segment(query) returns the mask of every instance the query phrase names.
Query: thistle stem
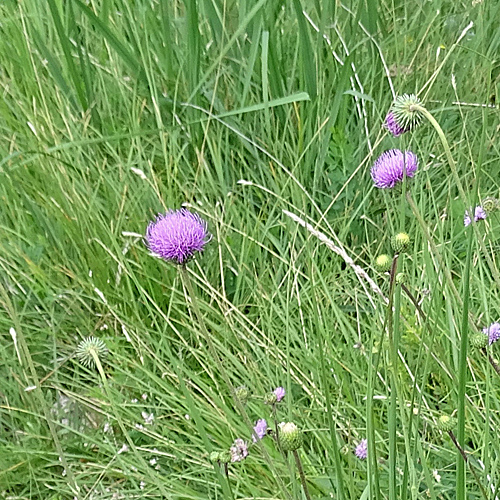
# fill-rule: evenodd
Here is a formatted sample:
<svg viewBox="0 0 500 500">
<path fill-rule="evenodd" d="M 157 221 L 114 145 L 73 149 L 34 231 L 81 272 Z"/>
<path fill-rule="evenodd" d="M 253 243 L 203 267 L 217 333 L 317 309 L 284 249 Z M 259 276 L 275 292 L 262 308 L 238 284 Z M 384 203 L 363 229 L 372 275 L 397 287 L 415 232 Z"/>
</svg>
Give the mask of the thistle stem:
<svg viewBox="0 0 500 500">
<path fill-rule="evenodd" d="M 473 474 L 478 485 L 484 498 L 488 500 L 488 496 L 485 490 L 475 469 L 470 462 L 468 456 L 465 451 L 462 447 L 458 442 L 455 435 L 454 435 L 453 431 L 448 431 L 449 436 L 462 457 L 464 462 L 469 466 L 469 468 Z"/>
<path fill-rule="evenodd" d="M 304 472 L 300 458 L 298 453 L 295 449 L 292 453 L 293 453 L 299 474 L 306 498 L 307 500 L 311 500 L 310 494 L 309 493 L 305 475 Z"/>
</svg>

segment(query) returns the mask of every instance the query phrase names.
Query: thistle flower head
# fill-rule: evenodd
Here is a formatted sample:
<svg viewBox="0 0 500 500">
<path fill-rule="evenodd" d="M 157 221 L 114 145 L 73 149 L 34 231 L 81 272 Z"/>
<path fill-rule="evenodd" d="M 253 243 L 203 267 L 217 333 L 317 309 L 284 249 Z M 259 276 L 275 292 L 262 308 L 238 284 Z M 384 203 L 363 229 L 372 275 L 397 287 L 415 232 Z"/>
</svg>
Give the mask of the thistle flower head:
<svg viewBox="0 0 500 500">
<path fill-rule="evenodd" d="M 371 170 L 371 175 L 376 187 L 385 189 L 394 187 L 398 183 L 403 181 L 404 176 L 413 178 L 418 168 L 418 158 L 413 152 L 409 151 L 402 152 L 400 149 L 392 149 L 382 153 L 375 162 Z"/>
<path fill-rule="evenodd" d="M 255 443 L 263 438 L 266 434 L 268 425 L 265 419 L 258 419 L 253 429 L 253 433 L 252 438 L 254 443 Z"/>
<path fill-rule="evenodd" d="M 389 122 L 386 117 L 386 126 L 391 133 L 396 137 L 406 132 L 413 130 L 421 123 L 423 116 L 422 110 L 424 109 L 420 100 L 415 94 L 404 94 L 396 98 L 389 112 L 388 117 L 391 115 Z"/>
<path fill-rule="evenodd" d="M 276 398 L 276 402 L 280 402 L 285 396 L 285 389 L 282 387 L 278 387 L 272 392 L 275 394 Z"/>
<path fill-rule="evenodd" d="M 191 260 L 196 252 L 202 252 L 206 244 L 212 238 L 207 229 L 207 223 L 197 214 L 189 211 L 185 208 L 176 211 L 170 210 L 165 214 L 159 214 L 148 226 L 146 234 L 146 243 L 152 254 L 168 261 L 171 261 L 177 264 L 184 264 Z"/>
<path fill-rule="evenodd" d="M 362 460 L 366 459 L 368 454 L 368 448 L 367 439 L 362 439 L 356 447 L 354 451 L 356 457 Z"/>
<path fill-rule="evenodd" d="M 95 361 L 94 354 L 102 363 L 109 352 L 105 343 L 101 339 L 91 336 L 81 341 L 78 346 L 75 353 L 78 360 L 85 366 L 90 368 L 95 367 Z"/>
<path fill-rule="evenodd" d="M 498 322 L 494 322 L 496 323 L 492 323 L 489 327 L 487 327 L 482 330 L 488 337 L 489 341 L 489 345 L 490 345 L 494 343 L 500 339 L 500 323 Z"/>
<path fill-rule="evenodd" d="M 487 215 L 487 213 L 482 206 L 479 205 L 475 207 L 474 214 L 474 221 L 477 222 L 480 220 L 482 220 L 486 219 Z M 468 210 L 466 210 L 464 216 L 464 226 L 466 227 L 470 225 L 472 221 L 471 220 L 471 216 Z"/>
<path fill-rule="evenodd" d="M 381 272 L 387 272 L 391 269 L 392 261 L 389 255 L 385 254 L 382 254 L 377 257 L 375 261 L 375 268 Z"/>
<path fill-rule="evenodd" d="M 230 448 L 231 462 L 239 462 L 245 459 L 248 455 L 248 447 L 246 442 L 243 439 L 239 438 L 234 441 L 232 446 Z"/>
<path fill-rule="evenodd" d="M 409 131 L 409 128 L 403 128 L 396 119 L 395 115 L 394 115 L 393 111 L 389 111 L 386 116 L 384 123 L 385 128 L 395 137 L 397 137 Z"/>
<path fill-rule="evenodd" d="M 400 253 L 407 251 L 410 245 L 411 241 L 409 235 L 406 233 L 402 232 L 395 235 L 391 238 L 391 246 L 395 252 Z"/>
<path fill-rule="evenodd" d="M 284 451 L 294 451 L 298 449 L 302 446 L 303 440 L 302 433 L 295 423 L 289 422 L 283 422 L 279 424 L 278 434 L 279 432 L 279 441 L 281 446 Z"/>
<path fill-rule="evenodd" d="M 441 415 L 438 420 L 438 428 L 444 432 L 449 432 L 451 431 L 456 427 L 457 423 L 457 419 L 454 417 L 447 415 Z"/>
</svg>

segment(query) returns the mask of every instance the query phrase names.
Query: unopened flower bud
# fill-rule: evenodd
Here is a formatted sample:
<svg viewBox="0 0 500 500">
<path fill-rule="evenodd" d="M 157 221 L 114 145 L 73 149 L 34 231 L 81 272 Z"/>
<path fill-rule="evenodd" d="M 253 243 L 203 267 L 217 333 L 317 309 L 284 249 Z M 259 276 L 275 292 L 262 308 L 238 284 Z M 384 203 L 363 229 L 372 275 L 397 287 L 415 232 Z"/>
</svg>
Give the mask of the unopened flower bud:
<svg viewBox="0 0 500 500">
<path fill-rule="evenodd" d="M 300 430 L 294 423 L 290 422 L 284 423 L 283 421 L 279 426 L 279 441 L 281 446 L 284 451 L 294 451 L 298 449 L 302 446 L 303 440 L 302 432 Z"/>
<path fill-rule="evenodd" d="M 486 347 L 488 345 L 489 341 L 488 335 L 487 335 L 483 333 L 479 333 L 472 335 L 470 338 L 470 342 L 473 347 L 477 349 L 481 349 Z"/>
<path fill-rule="evenodd" d="M 444 432 L 449 432 L 453 430 L 456 426 L 457 424 L 457 418 L 446 415 L 441 415 L 438 420 L 438 428 Z"/>
<path fill-rule="evenodd" d="M 406 252 L 409 247 L 411 242 L 410 238 L 408 234 L 403 232 L 401 232 L 391 237 L 391 245 L 394 251 L 398 253 Z"/>
<path fill-rule="evenodd" d="M 386 272 L 390 270 L 391 268 L 392 262 L 390 257 L 386 254 L 382 254 L 377 257 L 375 261 L 375 267 L 381 272 Z"/>
</svg>

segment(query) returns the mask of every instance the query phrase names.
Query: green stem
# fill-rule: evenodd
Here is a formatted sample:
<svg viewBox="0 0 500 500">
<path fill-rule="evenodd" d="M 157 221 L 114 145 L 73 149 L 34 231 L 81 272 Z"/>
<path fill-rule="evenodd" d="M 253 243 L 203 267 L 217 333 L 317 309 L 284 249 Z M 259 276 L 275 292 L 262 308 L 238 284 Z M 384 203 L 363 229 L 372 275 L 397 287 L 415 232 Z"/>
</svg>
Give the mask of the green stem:
<svg viewBox="0 0 500 500">
<path fill-rule="evenodd" d="M 306 498 L 307 500 L 311 500 L 310 494 L 309 493 L 306 479 L 300 458 L 298 453 L 297 450 L 294 450 L 293 453 L 299 474 Z"/>
</svg>

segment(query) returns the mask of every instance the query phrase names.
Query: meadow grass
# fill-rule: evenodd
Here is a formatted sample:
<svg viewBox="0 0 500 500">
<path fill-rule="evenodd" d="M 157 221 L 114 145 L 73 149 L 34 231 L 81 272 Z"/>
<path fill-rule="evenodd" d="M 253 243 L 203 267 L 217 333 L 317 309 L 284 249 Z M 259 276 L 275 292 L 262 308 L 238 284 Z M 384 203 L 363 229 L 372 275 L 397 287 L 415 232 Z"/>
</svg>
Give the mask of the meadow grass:
<svg viewBox="0 0 500 500">
<path fill-rule="evenodd" d="M 10 499 L 38 499 L 159 497 L 177 499 L 237 498 L 306 499 L 293 455 L 282 453 L 271 436 L 252 446 L 245 461 L 224 467 L 210 461 L 210 452 L 228 450 L 236 437 L 251 442 L 252 423 L 263 417 L 270 423 L 293 421 L 302 429 L 304 444 L 298 452 L 311 498 L 366 499 L 495 499 L 499 483 L 500 378 L 494 367 L 499 346 L 475 350 L 467 339 L 500 318 L 500 211 L 465 229 L 464 212 L 489 197 L 500 198 L 500 123 L 497 102 L 500 94 L 500 3 L 487 1 L 361 2 L 246 0 L 232 1 L 8 0 L 1 4 L 0 210 L 0 495 Z M 157 214 L 183 205 L 206 219 L 213 239 L 182 273 L 174 266 L 150 255 L 143 239 L 149 221 Z M 374 188 L 369 167 L 388 148 L 412 149 L 421 160 L 416 178 L 391 191 Z M 415 131 L 393 139 L 382 125 L 395 96 L 418 92 L 431 116 Z M 377 255 L 391 252 L 391 236 L 402 230 L 410 234 L 411 247 L 397 259 L 398 271 L 407 275 L 403 284 L 374 266 Z M 110 353 L 96 368 L 83 366 L 74 354 L 80 342 L 90 335 L 103 339 Z M 441 415 L 458 417 L 453 432 L 469 463 L 437 424 Z M 280 385 L 287 394 L 275 407 L 264 404 L 264 396 Z M 368 437 L 368 460 L 357 459 L 353 448 Z M 244 405 L 233 393 L 243 385 L 252 393 Z"/>
</svg>

